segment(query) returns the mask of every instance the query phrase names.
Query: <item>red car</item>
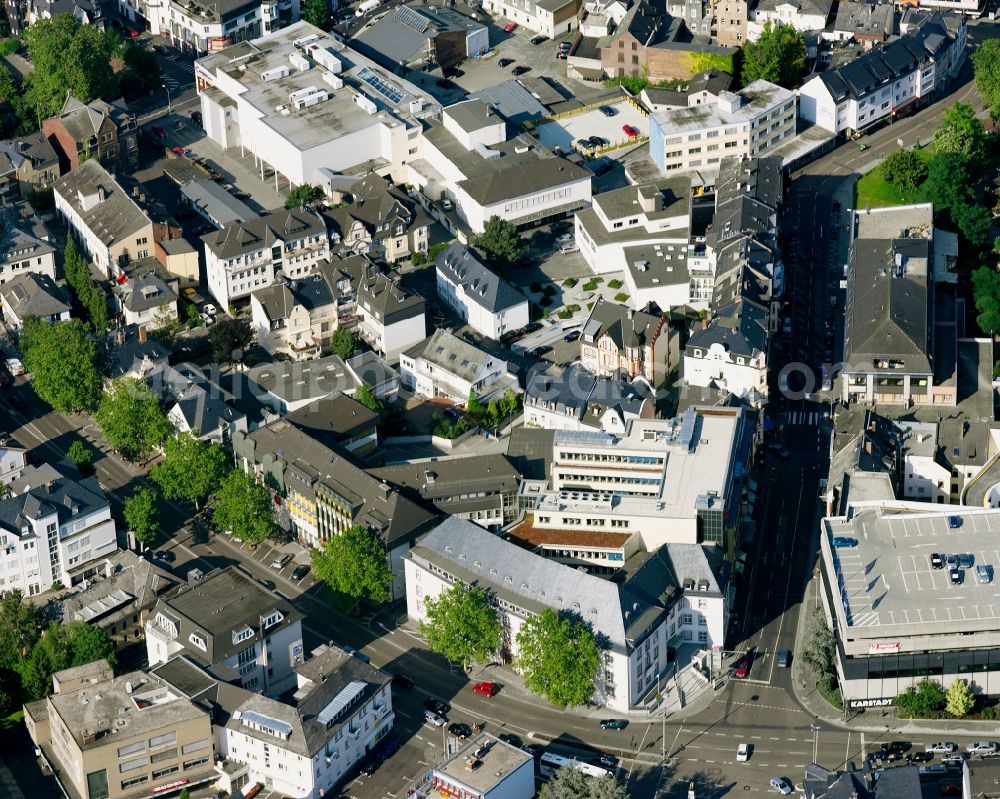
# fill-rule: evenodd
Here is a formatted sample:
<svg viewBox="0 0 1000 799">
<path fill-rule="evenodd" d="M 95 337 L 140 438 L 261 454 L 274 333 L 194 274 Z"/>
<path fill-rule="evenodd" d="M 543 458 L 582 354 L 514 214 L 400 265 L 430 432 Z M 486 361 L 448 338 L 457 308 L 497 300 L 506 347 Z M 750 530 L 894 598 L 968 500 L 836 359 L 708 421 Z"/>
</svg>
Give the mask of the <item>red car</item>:
<svg viewBox="0 0 1000 799">
<path fill-rule="evenodd" d="M 940 795 L 945 796 L 962 796 L 963 792 L 962 784 L 958 783 L 944 783 L 939 786 Z"/>
<path fill-rule="evenodd" d="M 517 27 L 516 23 L 511 22 L 507 22 L 503 27 L 504 31 L 509 33 L 514 31 Z"/>
<path fill-rule="evenodd" d="M 640 131 L 636 128 L 628 124 L 624 124 L 622 128 L 623 132 L 630 138 L 635 138 L 640 135 Z"/>
<path fill-rule="evenodd" d="M 472 689 L 474 692 L 487 697 L 492 697 L 499 691 L 499 687 L 496 683 L 490 682 L 481 682 L 473 684 Z"/>
<path fill-rule="evenodd" d="M 734 672 L 734 676 L 738 678 L 747 678 L 749 674 L 752 662 L 749 655 L 743 655 L 737 663 Z"/>
<path fill-rule="evenodd" d="M 167 134 L 164 128 L 158 125 L 153 125 L 151 128 L 154 133 L 161 138 L 166 138 Z"/>
</svg>

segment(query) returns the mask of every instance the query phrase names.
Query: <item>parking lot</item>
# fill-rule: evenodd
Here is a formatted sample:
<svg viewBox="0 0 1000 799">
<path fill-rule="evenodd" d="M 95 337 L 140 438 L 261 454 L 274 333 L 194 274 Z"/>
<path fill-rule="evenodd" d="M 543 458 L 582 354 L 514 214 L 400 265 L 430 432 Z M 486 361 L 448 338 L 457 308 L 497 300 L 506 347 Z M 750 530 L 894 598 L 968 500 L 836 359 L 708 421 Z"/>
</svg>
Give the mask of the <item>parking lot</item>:
<svg viewBox="0 0 1000 799">
<path fill-rule="evenodd" d="M 638 130 L 640 136 L 647 137 L 649 133 L 649 122 L 647 117 L 628 101 L 620 101 L 607 106 L 615 112 L 613 116 L 608 116 L 596 108 L 565 118 L 549 122 L 536 129 L 536 135 L 543 144 L 549 147 L 558 146 L 567 151 L 572 150 L 574 142 L 594 136 L 599 136 L 610 142 L 610 146 L 627 145 L 631 140 L 623 131 L 623 125 L 629 125 Z"/>
</svg>

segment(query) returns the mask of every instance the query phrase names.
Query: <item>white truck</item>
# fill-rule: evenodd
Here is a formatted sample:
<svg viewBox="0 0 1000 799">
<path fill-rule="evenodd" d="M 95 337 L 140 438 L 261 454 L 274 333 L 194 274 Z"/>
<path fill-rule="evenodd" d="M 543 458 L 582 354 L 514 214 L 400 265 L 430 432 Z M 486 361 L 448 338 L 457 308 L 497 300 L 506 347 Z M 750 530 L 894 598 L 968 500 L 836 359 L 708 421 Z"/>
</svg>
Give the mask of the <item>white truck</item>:
<svg viewBox="0 0 1000 799">
<path fill-rule="evenodd" d="M 380 5 L 381 0 L 364 0 L 359 6 L 356 11 L 356 16 L 359 17 L 364 16 L 366 13 L 375 9 Z"/>
</svg>

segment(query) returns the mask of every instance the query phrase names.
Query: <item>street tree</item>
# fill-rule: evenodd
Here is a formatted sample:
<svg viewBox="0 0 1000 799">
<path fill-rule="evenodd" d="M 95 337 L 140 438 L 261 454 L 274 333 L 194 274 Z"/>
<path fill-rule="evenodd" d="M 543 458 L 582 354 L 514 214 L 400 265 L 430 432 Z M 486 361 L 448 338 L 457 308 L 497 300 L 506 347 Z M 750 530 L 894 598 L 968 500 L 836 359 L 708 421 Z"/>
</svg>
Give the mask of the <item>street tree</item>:
<svg viewBox="0 0 1000 799">
<path fill-rule="evenodd" d="M 803 34 L 790 25 L 775 24 L 769 20 L 756 41 L 746 43 L 742 49 L 743 59 L 741 78 L 744 87 L 758 80 L 764 80 L 790 89 L 798 84 L 805 70 L 806 44 Z"/>
<path fill-rule="evenodd" d="M 543 785 L 539 794 L 539 799 L 626 799 L 629 795 L 625 787 L 619 784 L 611 774 L 600 777 L 590 776 L 575 768 L 561 768 Z"/>
<path fill-rule="evenodd" d="M 963 718 L 971 712 L 975 704 L 975 698 L 966 679 L 957 679 L 949 685 L 946 694 L 946 701 L 945 708 L 948 714 L 956 718 Z"/>
<path fill-rule="evenodd" d="M 37 395 L 59 412 L 70 413 L 95 408 L 101 392 L 102 378 L 96 364 L 96 347 L 84 324 L 77 319 L 56 323 L 43 322 L 29 316 L 23 325 L 20 342 L 26 371 L 34 374 L 32 385 Z"/>
<path fill-rule="evenodd" d="M 56 115 L 62 108 L 68 93 L 85 104 L 100 97 L 111 101 L 117 93 L 117 83 L 110 63 L 120 47 L 120 41 L 108 36 L 97 26 L 83 24 L 71 14 L 58 14 L 48 18 L 39 19 L 24 32 L 23 37 L 34 68 L 25 78 L 25 95 L 29 105 L 42 119 Z"/>
<path fill-rule="evenodd" d="M 302 19 L 324 30 L 328 29 L 331 19 L 329 4 L 328 0 L 304 0 L 302 11 Z"/>
<path fill-rule="evenodd" d="M 346 361 L 354 355 L 356 348 L 356 339 L 353 332 L 345 328 L 339 328 L 334 334 L 331 341 L 331 348 L 334 354 L 338 355 L 342 359 Z"/>
<path fill-rule="evenodd" d="M 135 489 L 124 502 L 123 509 L 123 515 L 129 530 L 133 531 L 136 541 L 141 545 L 149 545 L 155 541 L 158 528 L 158 503 L 155 491 L 149 488 L 140 486 Z"/>
<path fill-rule="evenodd" d="M 923 182 L 927 176 L 927 164 L 915 151 L 903 149 L 895 151 L 889 154 L 881 165 L 882 176 L 901 193 L 906 194 L 914 192 Z"/>
<path fill-rule="evenodd" d="M 95 334 L 102 335 L 106 332 L 108 326 L 107 299 L 104 291 L 92 275 L 88 261 L 80 254 L 74 240 L 70 237 L 64 250 L 64 272 L 68 283 L 77 300 L 77 304 L 88 316 Z"/>
<path fill-rule="evenodd" d="M 386 602 L 392 597 L 389 588 L 393 579 L 384 546 L 374 535 L 361 526 L 353 525 L 338 535 L 333 536 L 320 548 L 311 550 L 311 560 L 314 573 L 317 578 L 324 581 L 340 605 L 346 608 L 352 608 L 363 599 L 379 605 Z"/>
<path fill-rule="evenodd" d="M 381 400 L 379 400 L 372 389 L 367 384 L 363 383 L 356 391 L 353 398 L 358 402 L 376 413 L 382 413 L 384 406 Z"/>
<path fill-rule="evenodd" d="M 523 675 L 526 686 L 533 692 L 544 697 L 555 706 L 562 707 L 582 705 L 591 699 L 595 690 L 595 682 L 601 663 L 601 647 L 589 627 L 579 617 L 568 614 L 560 614 L 551 608 L 546 608 L 539 615 L 528 618 L 517 633 L 517 667 Z"/>
<path fill-rule="evenodd" d="M 216 322 L 209 332 L 208 337 L 214 360 L 222 362 L 242 362 L 248 349 L 254 338 L 253 329 L 247 320 L 240 318 L 223 318 Z"/>
<path fill-rule="evenodd" d="M 964 157 L 970 165 L 975 166 L 983 163 L 987 145 L 987 134 L 982 121 L 976 117 L 973 107 L 969 103 L 957 102 L 944 111 L 941 121 L 934 134 L 937 153 L 956 153 Z"/>
<path fill-rule="evenodd" d="M 234 469 L 224 477 L 210 502 L 213 512 L 213 525 L 218 529 L 232 532 L 234 536 L 250 544 L 257 544 L 272 535 L 276 528 L 271 495 L 267 488 L 242 470 Z"/>
<path fill-rule="evenodd" d="M 829 681 L 835 674 L 835 638 L 821 610 L 815 609 L 809 621 L 809 630 L 806 636 L 804 644 L 800 649 L 799 656 L 802 662 L 817 681 Z"/>
<path fill-rule="evenodd" d="M 66 453 L 67 457 L 73 462 L 82 473 L 89 468 L 93 459 L 93 451 L 81 441 L 78 439 L 73 441 Z"/>
<path fill-rule="evenodd" d="M 166 439 L 163 460 L 150 470 L 150 476 L 159 486 L 167 498 L 185 500 L 198 506 L 219 484 L 229 468 L 225 451 L 217 444 L 200 441 L 190 433 L 182 433 Z"/>
<path fill-rule="evenodd" d="M 487 662 L 500 648 L 502 628 L 498 613 L 485 589 L 475 586 L 467 586 L 456 580 L 448 590 L 442 592 L 436 598 L 424 597 L 426 620 L 420 623 L 420 631 L 425 636 L 429 650 L 445 656 L 449 661 L 462 663 L 466 668 L 476 663 Z"/>
<path fill-rule="evenodd" d="M 285 207 L 288 209 L 296 209 L 306 205 L 311 205 L 322 201 L 325 197 L 325 193 L 321 187 L 304 184 L 291 189 L 285 200 Z M 306 0 L 305 14 L 309 14 L 310 2 L 327 5 L 326 0 Z M 327 6 L 327 17 L 329 17 L 329 10 Z M 326 27 L 314 22 L 319 27 Z"/>
<path fill-rule="evenodd" d="M 896 697 L 895 703 L 901 715 L 918 718 L 925 718 L 934 717 L 946 706 L 946 694 L 939 684 L 929 679 L 924 679 L 915 685 L 908 688 Z"/>
<path fill-rule="evenodd" d="M 990 115 L 993 120 L 1000 120 L 1000 39 L 986 39 L 977 45 L 972 54 L 972 60 L 974 71 L 975 86 L 989 109 Z"/>
<path fill-rule="evenodd" d="M 144 382 L 135 378 L 124 378 L 113 382 L 103 395 L 95 415 L 95 420 L 110 446 L 131 458 L 143 457 L 159 447 L 172 430 L 172 426 L 160 406 L 158 398 Z"/>
<path fill-rule="evenodd" d="M 27 658 L 19 663 L 17 669 L 21 677 L 23 692 L 33 699 L 40 699 L 49 694 L 52 688 L 51 675 L 57 671 L 91 662 L 105 657 L 113 669 L 117 664 L 113 643 L 105 630 L 82 621 L 73 621 L 68 624 L 50 623 L 34 644 Z"/>
<path fill-rule="evenodd" d="M 503 266 L 516 264 L 520 260 L 522 252 L 522 242 L 516 227 L 510 222 L 494 214 L 486 222 L 483 233 L 475 239 L 475 247 L 479 249 L 487 259 L 497 265 Z"/>
</svg>

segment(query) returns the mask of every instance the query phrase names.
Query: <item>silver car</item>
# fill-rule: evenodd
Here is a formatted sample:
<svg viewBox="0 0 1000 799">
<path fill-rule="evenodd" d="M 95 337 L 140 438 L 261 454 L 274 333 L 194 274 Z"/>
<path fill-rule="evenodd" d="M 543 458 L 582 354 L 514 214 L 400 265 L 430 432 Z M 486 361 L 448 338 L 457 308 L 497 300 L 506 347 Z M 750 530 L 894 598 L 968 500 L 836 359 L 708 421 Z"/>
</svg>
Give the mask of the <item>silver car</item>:
<svg viewBox="0 0 1000 799">
<path fill-rule="evenodd" d="M 447 723 L 443 717 L 430 710 L 424 710 L 424 720 L 432 724 L 436 727 L 444 727 Z"/>
</svg>

